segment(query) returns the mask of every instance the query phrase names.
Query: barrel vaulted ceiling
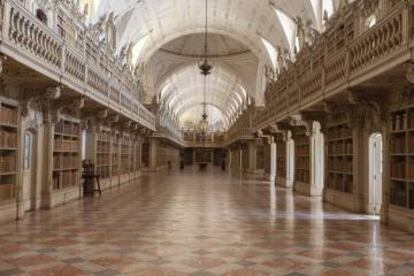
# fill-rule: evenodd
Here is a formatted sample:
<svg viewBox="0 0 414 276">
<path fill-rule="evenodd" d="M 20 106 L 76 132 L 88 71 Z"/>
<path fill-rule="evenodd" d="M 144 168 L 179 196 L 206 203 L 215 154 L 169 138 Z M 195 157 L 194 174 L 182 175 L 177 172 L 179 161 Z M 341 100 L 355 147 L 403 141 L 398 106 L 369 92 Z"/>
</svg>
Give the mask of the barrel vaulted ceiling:
<svg viewBox="0 0 414 276">
<path fill-rule="evenodd" d="M 256 104 L 263 104 L 265 84 L 264 72 L 266 65 L 274 70 L 278 69 L 277 59 L 278 49 L 285 49 L 293 59 L 296 42 L 296 27 L 295 18 L 300 17 L 303 22 L 310 22 L 315 29 L 323 29 L 323 12 L 333 13 L 341 0 L 208 0 L 209 53 L 210 59 L 214 66 L 213 72 L 208 78 L 207 100 L 210 123 L 224 127 L 228 127 L 242 111 L 249 101 L 254 100 Z M 205 20 L 205 0 L 96 0 L 91 3 L 95 21 L 101 16 L 113 12 L 116 18 L 118 50 L 133 42 L 133 62 L 138 66 L 145 68 L 146 86 L 160 102 L 162 110 L 182 124 L 191 121 L 197 122 L 201 118 L 203 98 L 203 78 L 196 67 L 203 53 L 203 36 Z"/>
</svg>

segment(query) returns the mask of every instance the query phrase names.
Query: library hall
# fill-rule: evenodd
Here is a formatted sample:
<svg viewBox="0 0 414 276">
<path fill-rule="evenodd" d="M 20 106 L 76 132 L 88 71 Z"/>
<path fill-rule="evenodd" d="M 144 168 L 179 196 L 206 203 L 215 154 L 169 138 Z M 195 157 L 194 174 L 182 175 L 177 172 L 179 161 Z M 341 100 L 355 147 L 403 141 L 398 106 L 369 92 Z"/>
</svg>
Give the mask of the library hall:
<svg viewBox="0 0 414 276">
<path fill-rule="evenodd" d="M 405 276 L 414 276 L 414 0 L 0 0 L 0 276 L 117 276 Z"/>
</svg>

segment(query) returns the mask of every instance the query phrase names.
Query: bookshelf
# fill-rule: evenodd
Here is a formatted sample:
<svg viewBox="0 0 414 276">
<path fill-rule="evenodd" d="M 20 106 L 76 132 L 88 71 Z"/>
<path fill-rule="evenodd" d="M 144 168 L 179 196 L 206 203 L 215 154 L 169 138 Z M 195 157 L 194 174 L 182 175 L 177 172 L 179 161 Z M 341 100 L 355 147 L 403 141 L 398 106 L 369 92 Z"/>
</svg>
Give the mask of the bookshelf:
<svg viewBox="0 0 414 276">
<path fill-rule="evenodd" d="M 353 169 L 354 155 L 353 151 L 354 141 L 352 128 L 348 126 L 346 118 L 343 114 L 339 114 L 328 127 L 327 132 L 327 137 L 326 141 L 327 145 L 327 171 L 326 178 L 327 188 L 338 191 L 351 194 L 353 193 L 354 174 Z"/>
<path fill-rule="evenodd" d="M 299 130 L 295 132 L 295 159 L 296 157 L 295 164 L 295 181 L 298 182 L 309 183 L 310 179 L 310 142 L 309 137 L 306 135 L 304 127 Z"/>
<path fill-rule="evenodd" d="M 131 171 L 135 172 L 139 170 L 140 170 L 140 151 L 141 153 L 140 144 L 140 138 L 135 138 L 137 139 L 134 139 L 133 147 L 132 162 Z"/>
<path fill-rule="evenodd" d="M 390 175 L 391 179 L 390 184 L 390 204 L 401 207 L 410 209 L 414 209 L 414 107 L 401 109 L 391 113 L 390 125 L 391 129 L 390 138 Z"/>
<path fill-rule="evenodd" d="M 121 140 L 121 151 L 120 156 L 121 162 L 121 166 L 120 170 L 121 174 L 125 174 L 130 172 L 131 170 L 130 166 L 131 166 L 130 160 L 130 156 L 131 150 L 130 137 L 127 135 L 123 135 L 122 139 Z"/>
<path fill-rule="evenodd" d="M 142 146 L 142 153 L 141 166 L 145 168 L 145 167 L 149 167 L 149 159 L 150 145 L 148 141 L 144 141 L 143 145 Z"/>
<path fill-rule="evenodd" d="M 286 144 L 281 134 L 276 135 L 276 153 L 277 161 L 276 159 L 277 165 L 277 177 L 284 178 L 286 178 Z"/>
<path fill-rule="evenodd" d="M 118 134 L 113 134 L 112 139 L 112 158 L 111 163 L 112 161 L 112 168 L 111 175 L 112 177 L 116 177 L 119 176 L 120 170 L 119 172 L 120 166 L 120 162 L 119 164 L 120 158 L 120 148 L 119 143 L 120 139 L 118 136 Z"/>
<path fill-rule="evenodd" d="M 264 170 L 265 168 L 265 149 L 263 145 L 259 145 L 261 146 L 257 146 L 257 152 L 256 169 L 259 170 Z"/>
<path fill-rule="evenodd" d="M 9 200 L 15 197 L 14 189 L 15 189 L 17 173 L 17 161 L 18 127 L 18 106 L 0 102 L 0 200 Z"/>
<path fill-rule="evenodd" d="M 104 131 L 100 131 L 97 135 L 96 144 L 96 172 L 102 179 L 106 179 L 110 177 L 111 173 L 110 171 L 111 167 L 111 153 L 110 149 L 111 141 L 111 135 L 109 131 L 102 130 Z"/>
<path fill-rule="evenodd" d="M 53 155 L 53 189 L 57 190 L 69 187 L 77 186 L 79 184 L 80 156 L 80 123 L 67 119 L 61 119 L 55 126 L 54 134 Z"/>
</svg>

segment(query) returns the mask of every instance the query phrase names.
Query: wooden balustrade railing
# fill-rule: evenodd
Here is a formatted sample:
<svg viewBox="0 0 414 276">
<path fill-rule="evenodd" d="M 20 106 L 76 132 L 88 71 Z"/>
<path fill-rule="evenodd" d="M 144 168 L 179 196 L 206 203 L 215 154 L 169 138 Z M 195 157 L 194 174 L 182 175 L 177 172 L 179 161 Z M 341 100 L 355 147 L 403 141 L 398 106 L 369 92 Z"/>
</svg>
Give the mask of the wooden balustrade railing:
<svg viewBox="0 0 414 276">
<path fill-rule="evenodd" d="M 313 46 L 302 50 L 297 56 L 295 63 L 281 73 L 273 83 L 269 84 L 266 93 L 266 108 L 256 114 L 255 120 L 257 127 L 253 131 L 263 127 L 272 122 L 280 120 L 290 113 L 298 113 L 302 110 L 322 100 L 328 95 L 339 93 L 354 79 L 358 78 L 363 79 L 365 73 L 372 75 L 372 69 L 384 65 L 386 61 L 393 63 L 397 57 L 402 64 L 401 56 L 413 50 L 409 48 L 414 46 L 414 1 L 397 1 L 389 0 L 388 10 L 374 26 L 363 31 L 357 31 L 357 24 L 352 22 L 362 22 L 362 18 L 352 12 L 345 12 L 342 16 L 347 17 L 341 19 L 342 25 L 334 24 L 322 35 L 318 39 Z"/>
<path fill-rule="evenodd" d="M 62 83 L 83 95 L 86 91 L 93 97 L 99 98 L 104 102 L 109 101 L 109 106 L 117 110 L 127 110 L 126 114 L 132 119 L 152 129 L 155 129 L 155 116 L 150 112 L 138 101 L 138 97 L 132 97 L 133 93 L 138 93 L 138 85 L 133 85 L 135 81 L 130 71 L 120 67 L 113 57 L 104 51 L 84 32 L 80 39 L 75 41 L 69 41 L 64 37 L 48 27 L 33 14 L 24 8 L 21 3 L 13 0 L 0 0 L 0 11 L 1 43 L 0 50 L 5 54 L 11 56 L 27 66 L 40 71 L 49 77 L 56 80 L 62 79 Z M 139 108 L 132 109 L 132 103 Z"/>
</svg>

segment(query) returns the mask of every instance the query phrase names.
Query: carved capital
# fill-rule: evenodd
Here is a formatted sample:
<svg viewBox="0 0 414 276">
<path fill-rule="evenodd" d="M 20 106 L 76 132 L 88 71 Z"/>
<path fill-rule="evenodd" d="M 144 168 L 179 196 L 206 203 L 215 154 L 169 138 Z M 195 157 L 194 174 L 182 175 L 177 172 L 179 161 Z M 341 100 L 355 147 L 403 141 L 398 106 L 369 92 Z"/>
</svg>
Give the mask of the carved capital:
<svg viewBox="0 0 414 276">
<path fill-rule="evenodd" d="M 107 109 L 103 109 L 105 110 L 98 111 L 97 116 L 99 118 L 104 119 L 108 117 L 108 114 L 109 110 Z"/>
<path fill-rule="evenodd" d="M 56 100 L 56 99 L 60 98 L 61 94 L 61 86 L 57 86 L 55 87 L 47 88 L 46 91 L 45 97 L 48 99 L 52 100 Z"/>
<path fill-rule="evenodd" d="M 4 62 L 6 59 L 6 57 L 2 55 L 0 55 L 0 74 L 4 73 L 3 72 L 4 66 Z"/>
</svg>

